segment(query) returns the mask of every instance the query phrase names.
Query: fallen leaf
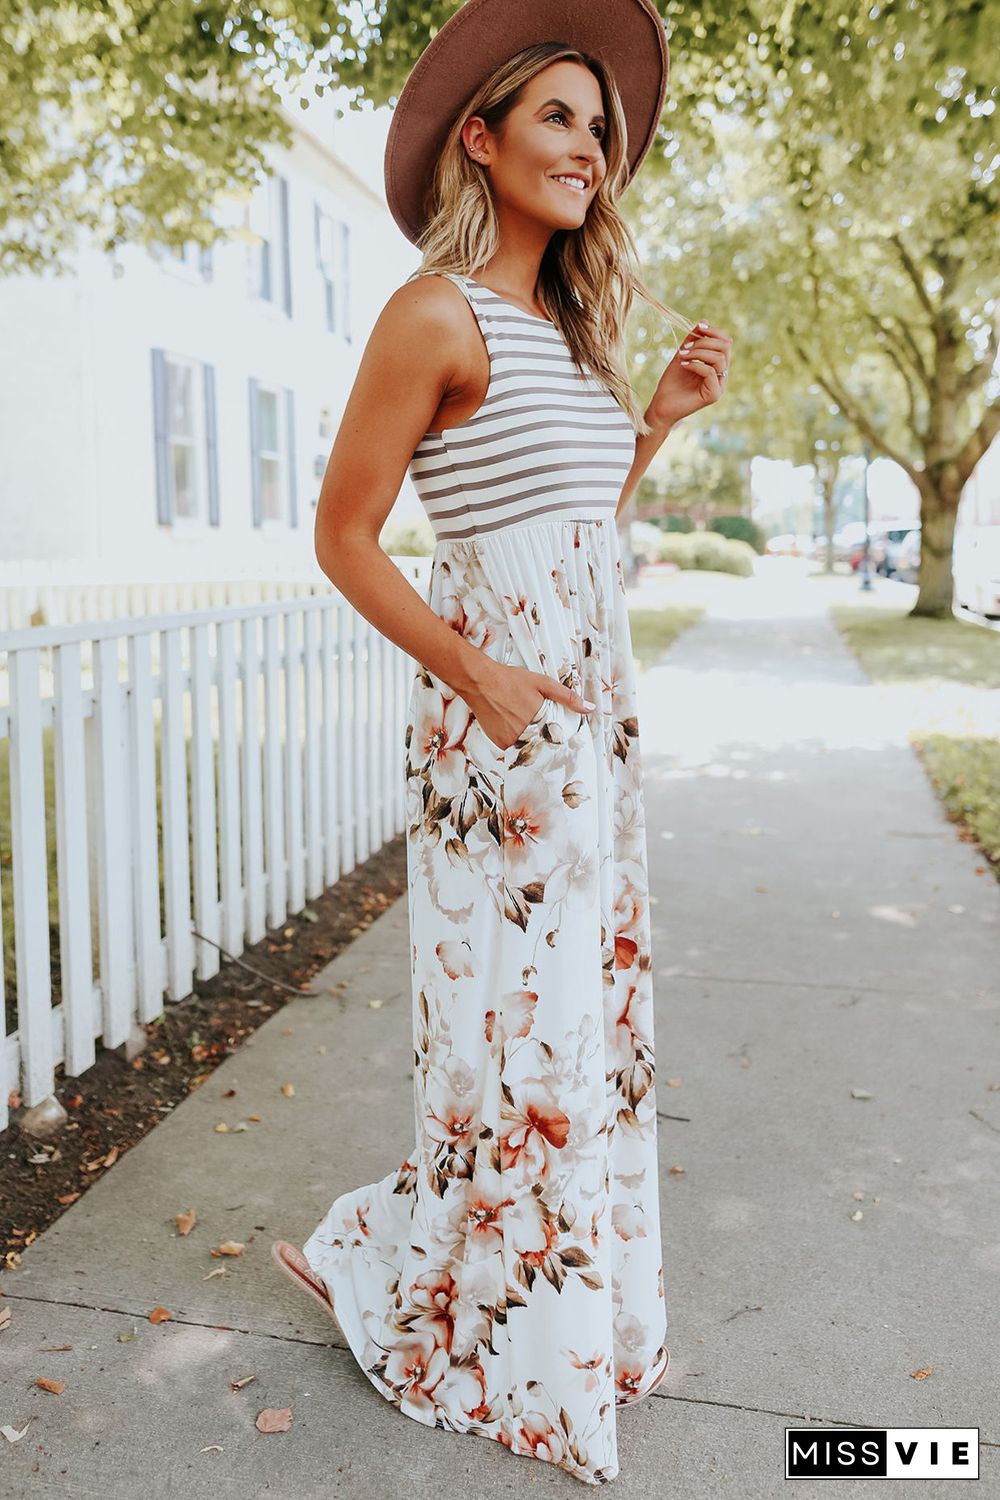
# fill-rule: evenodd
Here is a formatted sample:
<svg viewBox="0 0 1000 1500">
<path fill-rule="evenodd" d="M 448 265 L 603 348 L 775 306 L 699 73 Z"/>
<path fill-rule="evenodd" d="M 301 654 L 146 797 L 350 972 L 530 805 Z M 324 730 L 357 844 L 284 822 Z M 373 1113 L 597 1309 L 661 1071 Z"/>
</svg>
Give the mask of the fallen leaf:
<svg viewBox="0 0 1000 1500">
<path fill-rule="evenodd" d="M 678 1078 L 671 1079 L 667 1079 L 666 1082 L 667 1086 L 674 1088 L 682 1086 L 682 1079 Z"/>
<path fill-rule="evenodd" d="M 214 1127 L 215 1132 L 220 1133 L 225 1133 L 229 1131 L 229 1127 L 227 1123 L 221 1122 Z"/>
<path fill-rule="evenodd" d="M 928 1378 L 933 1370 L 933 1366 L 928 1366 L 911 1373 L 911 1378 L 921 1380 Z"/>
<path fill-rule="evenodd" d="M 156 1325 L 172 1319 L 172 1315 L 169 1310 L 162 1306 L 158 1306 L 152 1310 L 148 1316 L 148 1320 Z"/>
<path fill-rule="evenodd" d="M 65 1194 L 57 1195 L 57 1201 L 61 1204 L 66 1205 L 70 1204 L 80 1197 L 80 1191 L 75 1191 Z"/>
<path fill-rule="evenodd" d="M 247 1117 L 249 1121 L 254 1122 L 260 1122 L 262 1118 L 259 1114 L 252 1114 Z"/>
<path fill-rule="evenodd" d="M 242 1389 L 257 1378 L 252 1374 L 238 1380 L 231 1382 L 231 1389 L 235 1391 Z"/>
<path fill-rule="evenodd" d="M 242 1254 L 244 1249 L 244 1244 L 239 1242 L 231 1241 L 226 1241 L 217 1248 L 213 1248 L 210 1252 L 212 1256 L 238 1256 Z"/>
<path fill-rule="evenodd" d="M 686 1170 L 682 1165 L 674 1164 L 669 1169 L 670 1174 L 679 1175 L 684 1174 Z"/>
<path fill-rule="evenodd" d="M 275 1408 L 265 1408 L 258 1413 L 255 1424 L 259 1431 L 267 1433 L 284 1432 L 289 1430 L 292 1424 L 292 1408 L 279 1409 Z"/>
<path fill-rule="evenodd" d="M 0 1308 L 0 1330 L 10 1325 L 12 1313 L 9 1307 Z"/>
<path fill-rule="evenodd" d="M 130 1332 L 117 1335 L 117 1342 L 127 1342 L 135 1340 L 135 1331 L 134 1330 Z"/>
<path fill-rule="evenodd" d="M 863 1216 L 863 1212 L 859 1209 L 850 1215 L 851 1220 L 856 1222 L 862 1220 Z"/>
<path fill-rule="evenodd" d="M 220 1267 L 215 1268 L 201 1279 L 210 1279 L 213 1277 L 222 1276 L 226 1275 L 224 1267 L 220 1266 Z"/>
<path fill-rule="evenodd" d="M 20 1431 L 16 1431 L 11 1425 L 4 1425 L 0 1426 L 0 1433 L 10 1444 L 18 1441 L 27 1433 L 30 1422 Z"/>
<path fill-rule="evenodd" d="M 289 1097 L 293 1097 L 295 1093 L 294 1084 L 286 1082 L 281 1085 L 281 1091 L 284 1096 Z"/>
<path fill-rule="evenodd" d="M 206 1453 L 212 1451 L 216 1451 L 220 1452 L 224 1451 L 221 1445 L 216 1444 L 212 1445 L 208 1445 L 198 1451 L 202 1453 Z"/>
<path fill-rule="evenodd" d="M 197 1219 L 195 1211 L 192 1209 L 176 1214 L 175 1221 L 178 1233 L 183 1236 L 188 1235 L 196 1223 Z"/>
<path fill-rule="evenodd" d="M 44 1377 L 40 1377 L 36 1379 L 35 1384 L 38 1388 L 54 1394 L 62 1394 L 65 1389 L 65 1382 Z"/>
</svg>

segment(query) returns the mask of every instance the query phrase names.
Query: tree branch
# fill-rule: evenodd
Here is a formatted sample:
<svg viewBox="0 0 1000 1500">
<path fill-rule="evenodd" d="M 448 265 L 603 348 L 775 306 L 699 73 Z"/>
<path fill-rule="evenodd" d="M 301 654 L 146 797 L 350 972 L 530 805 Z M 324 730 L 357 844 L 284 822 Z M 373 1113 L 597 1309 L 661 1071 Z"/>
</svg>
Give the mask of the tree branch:
<svg viewBox="0 0 1000 1500">
<path fill-rule="evenodd" d="M 916 395 L 909 370 L 898 352 L 891 332 L 883 327 L 877 315 L 865 308 L 864 314 L 874 326 L 876 331 L 885 335 L 885 339 L 881 341 L 881 348 L 897 368 L 903 380 L 907 394 L 909 421 L 910 430 L 922 446 L 926 440 L 926 435 L 919 426 L 916 407 Z"/>
<path fill-rule="evenodd" d="M 993 441 L 1000 429 L 1000 399 L 987 407 L 977 428 L 970 435 L 958 453 L 956 460 L 960 484 L 964 485 L 978 463 Z"/>
<path fill-rule="evenodd" d="M 903 469 L 919 488 L 924 482 L 926 477 L 903 453 L 896 451 L 870 421 L 863 408 L 856 403 L 836 376 L 827 377 L 797 340 L 793 332 L 789 330 L 790 342 L 805 368 L 809 370 L 818 383 L 854 424 L 879 450 L 892 459 Z M 828 356 L 829 365 L 833 369 L 833 363 Z"/>
<path fill-rule="evenodd" d="M 889 235 L 890 242 L 896 246 L 900 258 L 917 294 L 919 300 L 932 321 L 937 322 L 937 311 L 930 299 L 923 282 L 918 266 L 903 243 L 898 233 Z"/>
</svg>

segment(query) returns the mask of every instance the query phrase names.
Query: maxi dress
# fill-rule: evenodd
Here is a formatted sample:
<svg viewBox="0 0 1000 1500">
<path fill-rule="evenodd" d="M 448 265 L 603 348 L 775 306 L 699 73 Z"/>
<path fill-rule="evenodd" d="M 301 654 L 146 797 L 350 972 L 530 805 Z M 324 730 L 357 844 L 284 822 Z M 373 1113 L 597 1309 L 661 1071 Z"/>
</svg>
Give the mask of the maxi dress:
<svg viewBox="0 0 1000 1500">
<path fill-rule="evenodd" d="M 446 273 L 468 299 L 489 352 L 490 378 L 485 402 L 469 420 L 421 439 L 409 467 L 436 535 L 427 603 L 467 640 L 494 658 L 558 678 L 598 707 L 586 715 L 547 698 L 510 748 L 492 742 L 458 692 L 419 664 L 411 683 L 405 739 L 406 818 L 416 1141 L 406 1158 L 380 1181 L 341 1193 L 302 1250 L 329 1289 L 342 1332 L 367 1378 L 400 1411 L 426 1425 L 486 1437 L 598 1485 L 618 1475 L 616 1408 L 646 1396 L 662 1378 L 669 1362 L 659 1211 L 649 896 L 634 664 L 614 509 L 634 459 L 635 433 L 626 413 L 586 367 L 580 371 L 556 325 L 515 306 L 470 277 Z"/>
</svg>

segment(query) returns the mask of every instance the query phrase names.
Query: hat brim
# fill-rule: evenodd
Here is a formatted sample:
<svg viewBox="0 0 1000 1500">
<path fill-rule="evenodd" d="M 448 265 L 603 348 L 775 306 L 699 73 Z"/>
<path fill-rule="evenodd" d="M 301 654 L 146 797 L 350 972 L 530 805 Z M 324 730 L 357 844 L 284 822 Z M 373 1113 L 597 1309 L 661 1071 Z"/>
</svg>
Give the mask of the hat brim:
<svg viewBox="0 0 1000 1500">
<path fill-rule="evenodd" d="M 669 71 L 669 51 L 662 20 L 651 0 L 467 0 L 438 31 L 418 58 L 399 96 L 387 134 L 384 165 L 386 200 L 394 219 L 406 237 L 415 244 L 426 223 L 428 195 L 436 163 L 457 113 L 491 71 L 524 47 L 540 42 L 562 41 L 598 58 L 613 75 L 622 99 L 628 135 L 628 182 L 632 179 L 652 145 L 660 119 Z"/>
</svg>

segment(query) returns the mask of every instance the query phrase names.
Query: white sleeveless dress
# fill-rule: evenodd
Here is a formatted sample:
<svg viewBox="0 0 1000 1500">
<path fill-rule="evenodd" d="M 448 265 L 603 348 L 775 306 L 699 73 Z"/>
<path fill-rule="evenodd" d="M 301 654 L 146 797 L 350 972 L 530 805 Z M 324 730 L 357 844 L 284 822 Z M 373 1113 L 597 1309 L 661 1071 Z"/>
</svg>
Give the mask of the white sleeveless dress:
<svg viewBox="0 0 1000 1500">
<path fill-rule="evenodd" d="M 483 406 L 467 421 L 421 440 L 409 470 L 437 535 L 427 602 L 465 638 L 494 658 L 558 677 L 598 707 L 581 715 L 547 699 L 511 748 L 494 744 L 450 685 L 418 666 L 409 699 L 405 762 L 416 1140 L 408 1157 L 379 1182 L 342 1193 L 302 1249 L 330 1290 L 344 1335 L 367 1377 L 400 1411 L 428 1425 L 484 1436 L 597 1484 L 618 1474 L 616 1409 L 651 1392 L 669 1364 L 661 1249 L 646 845 L 631 639 L 614 513 L 634 456 L 635 434 L 627 415 L 590 372 L 580 373 L 558 329 L 466 276 L 449 275 L 471 304 L 490 355 L 490 383 Z"/>
</svg>

